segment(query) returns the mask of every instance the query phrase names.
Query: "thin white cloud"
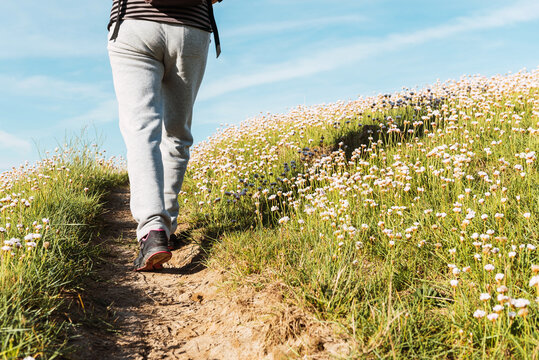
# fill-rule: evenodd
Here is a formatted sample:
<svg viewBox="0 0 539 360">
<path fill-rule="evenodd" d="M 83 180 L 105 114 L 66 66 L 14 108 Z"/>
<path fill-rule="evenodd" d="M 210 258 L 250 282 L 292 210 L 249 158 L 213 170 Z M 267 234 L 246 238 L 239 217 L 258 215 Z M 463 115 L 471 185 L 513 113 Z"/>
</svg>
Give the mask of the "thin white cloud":
<svg viewBox="0 0 539 360">
<path fill-rule="evenodd" d="M 383 38 L 364 42 L 357 42 L 352 45 L 326 49 L 317 53 L 312 53 L 308 56 L 258 68 L 248 74 L 233 75 L 225 77 L 210 83 L 202 89 L 198 99 L 202 101 L 214 98 L 227 93 L 251 87 L 313 75 L 325 71 L 332 70 L 344 65 L 356 62 L 367 57 L 400 49 L 404 47 L 416 45 L 435 40 L 447 38 L 462 33 L 501 27 L 523 22 L 539 19 L 539 1 L 534 0 L 520 1 L 520 2 L 480 15 L 457 18 L 447 23 L 413 32 L 400 34 L 391 34 Z"/>
<path fill-rule="evenodd" d="M 32 149 L 32 145 L 29 141 L 25 139 L 9 133 L 2 130 L 0 130 L 0 149 L 3 150 L 13 151 L 20 152 L 28 152 Z"/>
<path fill-rule="evenodd" d="M 45 99 L 100 99 L 109 98 L 114 95 L 104 89 L 105 84 L 68 81 L 53 77 L 40 75 L 25 77 L 21 77 L 10 75 L 0 73 L 0 93 L 4 92 L 13 95 L 28 97 L 39 97 Z"/>
<path fill-rule="evenodd" d="M 83 114 L 60 121 L 57 125 L 61 128 L 67 128 L 78 129 L 85 126 L 100 124 L 117 121 L 118 117 L 118 106 L 114 96 L 112 96 L 111 99 L 100 102 L 94 108 Z"/>
<path fill-rule="evenodd" d="M 106 40 L 105 38 L 100 42 L 86 36 L 86 39 L 76 39 L 67 37 L 63 38 L 56 36 L 52 38 L 45 34 L 33 33 L 26 33 L 22 30 L 22 36 L 6 36 L 2 44 L 4 49 L 0 54 L 0 60 L 28 58 L 64 58 L 75 57 L 75 58 L 104 56 L 106 53 Z"/>
<path fill-rule="evenodd" d="M 367 18 L 365 16 L 353 15 L 347 15 L 345 16 L 340 16 L 311 19 L 305 19 L 293 21 L 287 21 L 264 23 L 259 23 L 230 29 L 226 29 L 223 33 L 223 38 L 245 37 L 247 36 L 251 37 L 263 35 L 267 36 L 267 34 L 276 33 L 297 29 L 316 28 L 329 25 L 364 22 Z"/>
<path fill-rule="evenodd" d="M 28 58 L 60 58 L 64 59 L 70 57 L 98 57 L 106 54 L 106 24 L 112 2 L 103 1 L 86 1 L 56 0 L 52 1 L 32 0 L 17 1 L 3 0 L 0 3 L 0 31 L 2 35 L 2 50 L 0 54 L 0 60 Z"/>
</svg>

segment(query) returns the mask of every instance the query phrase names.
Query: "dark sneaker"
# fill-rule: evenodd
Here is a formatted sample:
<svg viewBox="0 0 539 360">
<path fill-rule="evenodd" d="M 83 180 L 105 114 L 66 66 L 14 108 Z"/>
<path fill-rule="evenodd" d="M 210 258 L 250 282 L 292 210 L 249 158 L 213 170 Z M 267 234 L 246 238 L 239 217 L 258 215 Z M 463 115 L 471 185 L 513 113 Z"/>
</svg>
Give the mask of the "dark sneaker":
<svg viewBox="0 0 539 360">
<path fill-rule="evenodd" d="M 171 235 L 168 242 L 168 247 L 170 251 L 177 250 L 186 245 L 186 243 L 185 239 L 179 237 L 175 234 L 171 234 Z"/>
<path fill-rule="evenodd" d="M 160 269 L 162 268 L 162 264 L 170 260 L 172 255 L 168 247 L 168 241 L 165 230 L 151 230 L 144 238 L 139 241 L 140 245 L 140 251 L 138 256 L 134 262 L 134 271 L 148 271 Z"/>
</svg>

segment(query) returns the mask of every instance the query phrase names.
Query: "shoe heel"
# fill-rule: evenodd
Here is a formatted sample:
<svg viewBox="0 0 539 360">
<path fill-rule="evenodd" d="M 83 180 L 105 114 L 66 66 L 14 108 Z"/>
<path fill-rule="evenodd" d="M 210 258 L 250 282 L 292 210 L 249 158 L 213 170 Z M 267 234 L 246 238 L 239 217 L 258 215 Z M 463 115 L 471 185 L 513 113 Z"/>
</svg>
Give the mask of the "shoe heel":
<svg viewBox="0 0 539 360">
<path fill-rule="evenodd" d="M 145 268 L 154 269 L 158 267 L 162 268 L 162 264 L 170 260 L 172 256 L 171 252 L 169 251 L 162 251 L 154 254 L 147 260 Z"/>
</svg>

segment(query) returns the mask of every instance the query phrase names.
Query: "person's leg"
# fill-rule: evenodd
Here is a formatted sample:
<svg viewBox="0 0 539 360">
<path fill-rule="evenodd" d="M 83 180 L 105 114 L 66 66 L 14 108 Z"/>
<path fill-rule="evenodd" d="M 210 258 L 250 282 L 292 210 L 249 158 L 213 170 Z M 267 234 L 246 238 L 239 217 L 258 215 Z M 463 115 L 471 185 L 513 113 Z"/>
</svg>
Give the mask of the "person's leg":
<svg viewBox="0 0 539 360">
<path fill-rule="evenodd" d="M 166 231 L 166 236 L 170 235 L 170 216 L 166 210 L 163 197 L 163 166 L 160 147 L 162 132 L 162 90 L 161 83 L 165 72 L 163 61 L 166 40 L 160 25 L 154 22 L 139 20 L 125 20 L 121 25 L 117 39 L 109 42 L 108 47 L 113 76 L 114 85 L 119 106 L 120 127 L 126 146 L 131 195 L 131 211 L 138 224 L 137 235 L 139 241 L 152 230 L 162 229 Z"/>
<path fill-rule="evenodd" d="M 177 196 L 181 188 L 189 157 L 189 148 L 193 142 L 191 128 L 193 105 L 203 77 L 205 69 L 210 39 L 210 34 L 202 30 L 187 26 L 163 25 L 167 36 L 167 52 L 164 57 L 165 71 L 163 80 L 164 118 L 164 127 L 161 144 L 161 148 L 164 170 L 164 204 L 170 216 L 172 234 L 176 230 L 179 207 Z"/>
</svg>

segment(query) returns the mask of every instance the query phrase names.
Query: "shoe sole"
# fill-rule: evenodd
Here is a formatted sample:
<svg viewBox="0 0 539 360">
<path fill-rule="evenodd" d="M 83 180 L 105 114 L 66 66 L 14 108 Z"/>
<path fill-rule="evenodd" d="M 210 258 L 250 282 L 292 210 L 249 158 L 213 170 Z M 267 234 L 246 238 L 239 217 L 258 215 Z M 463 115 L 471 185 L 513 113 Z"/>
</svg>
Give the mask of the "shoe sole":
<svg viewBox="0 0 539 360">
<path fill-rule="evenodd" d="M 170 260 L 172 256 L 171 252 L 167 251 L 160 251 L 151 255 L 146 261 L 144 266 L 140 268 L 135 269 L 135 271 L 150 271 L 154 270 L 163 269 L 162 264 Z"/>
</svg>

